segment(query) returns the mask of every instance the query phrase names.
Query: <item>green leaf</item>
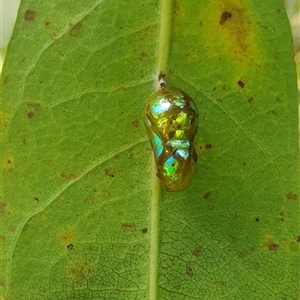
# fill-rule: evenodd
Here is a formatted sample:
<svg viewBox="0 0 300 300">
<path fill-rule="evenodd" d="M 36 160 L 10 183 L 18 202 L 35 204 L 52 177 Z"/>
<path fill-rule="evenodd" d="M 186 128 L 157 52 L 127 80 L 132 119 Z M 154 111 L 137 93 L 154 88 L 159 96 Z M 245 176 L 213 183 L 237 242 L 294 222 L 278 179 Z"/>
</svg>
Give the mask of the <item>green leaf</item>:
<svg viewBox="0 0 300 300">
<path fill-rule="evenodd" d="M 300 239 L 299 216 L 299 162 L 297 89 L 291 35 L 283 4 L 269 0 L 263 1 L 197 1 L 177 0 L 172 10 L 172 1 L 166 1 L 164 10 L 157 0 L 134 1 L 68 0 L 53 1 L 23 0 L 8 51 L 2 75 L 2 102 L 1 109 L 2 131 L 1 258 L 0 284 L 2 299 L 295 299 L 299 299 L 299 243 Z M 156 89 L 158 71 L 168 70 L 167 82 L 185 91 L 197 102 L 200 122 L 195 144 L 198 155 L 197 173 L 188 189 L 179 193 L 160 192 L 150 147 L 143 125 L 143 110 L 147 100 Z M 163 34 L 164 26 L 172 18 L 171 32 Z"/>
</svg>

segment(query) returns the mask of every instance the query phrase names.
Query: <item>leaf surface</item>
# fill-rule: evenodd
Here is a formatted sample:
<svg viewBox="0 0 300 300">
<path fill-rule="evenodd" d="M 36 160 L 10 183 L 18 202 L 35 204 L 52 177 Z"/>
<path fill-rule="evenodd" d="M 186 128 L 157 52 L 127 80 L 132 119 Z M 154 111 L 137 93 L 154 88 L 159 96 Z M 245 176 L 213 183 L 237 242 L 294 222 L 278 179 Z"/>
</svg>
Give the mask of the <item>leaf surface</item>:
<svg viewBox="0 0 300 300">
<path fill-rule="evenodd" d="M 298 121 L 296 78 L 292 59 L 293 51 L 290 31 L 283 4 L 272 1 L 195 1 L 179 0 L 174 3 L 167 82 L 187 92 L 197 103 L 200 114 L 195 146 L 198 154 L 197 173 L 190 187 L 181 193 L 158 193 L 154 167 L 151 163 L 152 154 L 143 125 L 143 111 L 146 101 L 155 90 L 156 82 L 160 25 L 165 16 L 158 1 L 103 1 L 99 0 L 69 1 L 39 1 L 23 0 L 7 54 L 2 76 L 2 141 L 1 264 L 0 284 L 2 299 L 273 299 L 297 299 L 299 295 L 299 153 L 297 127 Z"/>
</svg>

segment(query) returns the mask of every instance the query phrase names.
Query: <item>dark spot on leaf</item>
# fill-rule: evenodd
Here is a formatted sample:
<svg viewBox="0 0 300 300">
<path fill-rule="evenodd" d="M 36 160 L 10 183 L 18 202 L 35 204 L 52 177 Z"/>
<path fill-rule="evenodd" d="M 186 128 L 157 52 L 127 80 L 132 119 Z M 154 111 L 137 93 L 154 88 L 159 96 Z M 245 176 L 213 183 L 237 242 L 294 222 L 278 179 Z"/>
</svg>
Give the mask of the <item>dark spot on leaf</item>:
<svg viewBox="0 0 300 300">
<path fill-rule="evenodd" d="M 277 102 L 281 102 L 281 101 L 280 97 L 278 97 L 274 100 Z"/>
<path fill-rule="evenodd" d="M 253 265 L 254 269 L 256 269 L 256 270 L 260 268 L 260 264 L 258 262 L 254 262 Z"/>
<path fill-rule="evenodd" d="M 70 250 L 72 250 L 74 248 L 73 244 L 69 244 L 68 246 L 67 244 L 67 249 Z"/>
<path fill-rule="evenodd" d="M 240 258 L 244 258 L 246 254 L 246 251 L 242 250 L 243 251 L 238 251 L 237 254 Z"/>
<path fill-rule="evenodd" d="M 83 279 L 84 277 L 84 267 L 81 265 L 77 265 L 79 266 L 75 266 L 71 268 L 70 269 L 70 276 L 73 278 L 78 280 L 79 279 Z"/>
<path fill-rule="evenodd" d="M 227 86 L 225 85 L 223 85 L 222 88 L 222 90 L 226 91 L 227 90 Z"/>
<path fill-rule="evenodd" d="M 240 87 L 240 88 L 244 88 L 245 86 L 245 82 L 244 82 L 241 80 L 240 80 L 237 82 Z"/>
<path fill-rule="evenodd" d="M 139 121 L 137 120 L 135 120 L 131 123 L 134 128 L 138 128 L 139 126 Z"/>
<path fill-rule="evenodd" d="M 8 77 L 7 74 L 4 78 L 3 83 L 3 84 L 5 87 L 8 81 Z"/>
<path fill-rule="evenodd" d="M 145 233 L 143 234 L 147 233 L 148 229 L 147 228 L 143 228 L 141 231 L 143 232 L 141 233 Z"/>
<path fill-rule="evenodd" d="M 246 164 L 247 163 L 243 162 L 243 165 L 246 166 Z"/>
<path fill-rule="evenodd" d="M 198 21 L 200 22 L 198 23 L 199 27 L 203 27 L 203 22 L 202 21 Z"/>
<path fill-rule="evenodd" d="M 298 235 L 297 240 L 297 242 L 300 242 L 300 235 Z"/>
<path fill-rule="evenodd" d="M 82 23 L 80 20 L 78 23 L 73 26 L 69 32 L 69 34 L 71 37 L 75 37 L 79 35 L 81 27 L 82 27 Z"/>
<path fill-rule="evenodd" d="M 279 246 L 279 245 L 274 243 L 270 243 L 268 246 L 269 251 L 277 251 L 277 250 Z"/>
<path fill-rule="evenodd" d="M 34 11 L 27 9 L 24 15 L 25 22 L 26 21 L 34 21 L 36 13 Z"/>
<path fill-rule="evenodd" d="M 7 206 L 7 203 L 3 202 L 0 202 L 0 213 L 4 212 L 5 207 Z"/>
<path fill-rule="evenodd" d="M 247 101 L 248 103 L 252 103 L 254 99 L 252 98 L 254 97 L 250 97 Z"/>
<path fill-rule="evenodd" d="M 259 217 L 256 217 L 255 220 L 255 222 L 259 222 L 260 221 Z"/>
<path fill-rule="evenodd" d="M 213 211 L 215 208 L 215 206 L 209 205 L 208 207 L 209 211 Z"/>
<path fill-rule="evenodd" d="M 26 103 L 29 108 L 31 108 L 36 112 L 40 111 L 41 107 L 41 104 L 37 102 L 28 102 Z"/>
<path fill-rule="evenodd" d="M 209 199 L 211 193 L 209 192 L 207 192 L 203 194 L 203 198 L 206 200 Z"/>
<path fill-rule="evenodd" d="M 35 113 L 33 112 L 27 112 L 26 114 L 29 119 L 33 118 L 35 115 Z"/>
<path fill-rule="evenodd" d="M 192 262 L 187 262 L 186 265 L 186 273 L 189 277 L 193 277 L 194 275 L 192 267 Z"/>
<path fill-rule="evenodd" d="M 119 158 L 119 154 L 115 154 L 117 155 L 114 155 L 114 159 L 118 159 Z"/>
<path fill-rule="evenodd" d="M 201 247 L 196 247 L 193 251 L 192 253 L 193 255 L 198 257 L 199 256 L 202 254 L 203 250 L 203 248 Z"/>
<path fill-rule="evenodd" d="M 51 22 L 49 21 L 47 21 L 44 23 L 46 27 L 50 26 L 51 24 Z"/>
<path fill-rule="evenodd" d="M 205 144 L 205 148 L 208 149 L 212 148 L 212 145 L 210 143 L 206 143 L 208 144 Z"/>
<path fill-rule="evenodd" d="M 297 195 L 290 192 L 291 193 L 288 193 L 286 197 L 287 197 L 288 200 L 297 200 Z"/>
<path fill-rule="evenodd" d="M 225 25 L 224 24 L 228 19 L 232 17 L 232 14 L 230 12 L 226 11 L 224 12 L 223 12 L 219 21 L 220 26 L 221 25 Z"/>
<path fill-rule="evenodd" d="M 26 223 L 22 229 L 22 232 L 27 232 L 29 227 L 30 226 Z"/>
<path fill-rule="evenodd" d="M 14 225 L 10 225 L 8 229 L 10 232 L 15 232 L 16 228 Z"/>
<path fill-rule="evenodd" d="M 175 5 L 174 8 L 174 14 L 178 16 L 179 15 L 179 11 L 180 9 L 178 5 Z"/>
<path fill-rule="evenodd" d="M 143 61 L 148 61 L 149 59 L 149 55 L 147 53 L 143 52 L 142 52 L 139 57 L 139 60 L 145 62 Z"/>
<path fill-rule="evenodd" d="M 63 243 L 70 244 L 73 242 L 74 238 L 74 230 L 68 230 L 64 232 L 63 232 L 60 238 L 61 238 L 61 240 Z"/>
<path fill-rule="evenodd" d="M 38 203 L 39 201 L 40 200 L 36 197 L 34 197 L 34 201 L 35 199 Z"/>
<path fill-rule="evenodd" d="M 130 231 L 135 231 L 135 224 L 133 223 L 124 223 L 120 226 L 124 229 Z"/>
<path fill-rule="evenodd" d="M 229 237 L 231 243 L 236 243 L 238 239 L 236 238 L 238 237 L 232 236 Z"/>
<path fill-rule="evenodd" d="M 5 281 L 1 279 L 0 280 L 0 286 L 5 286 Z"/>
<path fill-rule="evenodd" d="M 67 174 L 61 173 L 60 176 L 64 179 L 70 181 L 72 181 L 76 179 L 77 177 L 75 174 L 71 173 L 72 174 Z"/>
<path fill-rule="evenodd" d="M 111 197 L 110 196 L 110 195 L 109 191 L 105 189 L 106 190 L 101 190 L 101 196 L 105 198 Z"/>
<path fill-rule="evenodd" d="M 132 158 L 132 154 L 130 152 L 127 156 L 128 159 L 131 159 Z"/>
<path fill-rule="evenodd" d="M 271 110 L 270 110 L 266 113 L 269 115 L 277 116 L 275 115 L 277 115 L 277 112 L 273 109 Z"/>
<path fill-rule="evenodd" d="M 6 163 L 9 164 L 12 162 L 10 159 L 7 159 Z"/>
<path fill-rule="evenodd" d="M 112 169 L 113 168 L 106 168 L 105 171 L 105 175 L 110 177 L 113 178 L 115 177 L 115 175 Z"/>
<path fill-rule="evenodd" d="M 192 55 L 190 53 L 186 53 L 185 56 L 186 57 L 190 57 Z"/>
<path fill-rule="evenodd" d="M 11 173 L 14 173 L 15 171 L 15 169 L 14 168 L 10 168 L 7 170 Z"/>
<path fill-rule="evenodd" d="M 6 239 L 7 238 L 3 235 L 0 235 L 0 241 L 4 242 Z"/>
</svg>

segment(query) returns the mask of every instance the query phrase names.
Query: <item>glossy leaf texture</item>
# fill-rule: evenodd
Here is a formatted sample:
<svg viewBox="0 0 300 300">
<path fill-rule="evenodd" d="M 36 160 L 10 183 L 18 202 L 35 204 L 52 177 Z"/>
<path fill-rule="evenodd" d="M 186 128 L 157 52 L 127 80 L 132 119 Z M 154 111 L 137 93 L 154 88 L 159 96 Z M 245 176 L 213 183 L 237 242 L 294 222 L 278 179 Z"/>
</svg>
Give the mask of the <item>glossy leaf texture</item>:
<svg viewBox="0 0 300 300">
<path fill-rule="evenodd" d="M 61 0 L 56 1 L 22 0 L 2 75 L 2 103 L 1 107 L 2 133 L 1 256 L 0 286 L 2 299 L 295 299 L 299 299 L 299 161 L 297 93 L 292 41 L 288 22 L 282 1 L 234 0 L 224 1 L 175 1 L 171 37 L 168 83 L 184 91 L 193 98 L 199 108 L 199 126 L 195 140 L 198 159 L 194 179 L 186 191 L 175 193 L 162 192 L 155 213 L 151 204 L 155 196 L 151 163 L 152 153 L 143 124 L 143 112 L 146 102 L 156 89 L 158 35 L 162 18 L 159 0 L 138 1 L 94 0 L 75 1 Z M 156 233 L 149 226 L 156 213 L 160 213 L 160 223 Z M 155 254 L 158 258 L 158 268 L 148 268 Z M 149 289 L 147 284 L 156 277 L 158 282 Z M 155 244 L 153 237 L 159 237 L 160 244 Z"/>
</svg>

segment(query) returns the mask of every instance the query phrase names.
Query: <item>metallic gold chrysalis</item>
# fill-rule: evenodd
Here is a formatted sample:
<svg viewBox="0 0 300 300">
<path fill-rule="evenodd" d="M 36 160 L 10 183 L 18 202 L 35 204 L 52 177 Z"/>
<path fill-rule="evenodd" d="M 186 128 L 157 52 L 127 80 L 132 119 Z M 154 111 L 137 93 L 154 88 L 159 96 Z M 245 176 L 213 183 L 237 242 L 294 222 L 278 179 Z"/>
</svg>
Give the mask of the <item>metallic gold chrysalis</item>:
<svg viewBox="0 0 300 300">
<path fill-rule="evenodd" d="M 151 96 L 146 105 L 144 113 L 144 121 L 148 137 L 150 141 L 154 154 L 157 170 L 156 174 L 167 191 L 180 191 L 185 189 L 190 183 L 193 177 L 197 160 L 197 155 L 193 146 L 193 142 L 196 134 L 198 122 L 198 111 L 195 103 L 191 97 L 184 92 L 175 87 L 163 86 Z"/>
</svg>

